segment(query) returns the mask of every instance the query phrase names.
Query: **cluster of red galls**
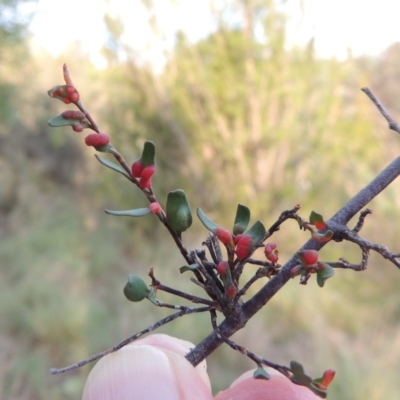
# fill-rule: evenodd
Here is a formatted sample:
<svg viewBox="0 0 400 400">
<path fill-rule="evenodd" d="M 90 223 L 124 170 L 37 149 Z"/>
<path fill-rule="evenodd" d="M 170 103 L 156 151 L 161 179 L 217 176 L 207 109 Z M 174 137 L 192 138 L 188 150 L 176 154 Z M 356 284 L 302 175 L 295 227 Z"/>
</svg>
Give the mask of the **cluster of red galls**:
<svg viewBox="0 0 400 400">
<path fill-rule="evenodd" d="M 136 160 L 132 165 L 131 170 L 133 177 L 138 178 L 139 178 L 139 184 L 141 188 L 150 188 L 152 185 L 151 179 L 155 172 L 155 164 L 151 164 L 146 166 L 142 161 L 143 160 Z"/>
<path fill-rule="evenodd" d="M 232 233 L 226 229 L 218 227 L 213 232 L 224 245 L 228 246 L 235 247 L 235 252 L 239 260 L 244 260 L 251 252 L 254 248 L 255 244 L 252 237 L 248 235 L 242 234 L 238 234 L 233 237 Z M 278 254 L 277 245 L 272 242 L 266 244 L 264 248 L 264 253 L 266 257 L 270 262 L 275 263 L 278 261 Z"/>
</svg>

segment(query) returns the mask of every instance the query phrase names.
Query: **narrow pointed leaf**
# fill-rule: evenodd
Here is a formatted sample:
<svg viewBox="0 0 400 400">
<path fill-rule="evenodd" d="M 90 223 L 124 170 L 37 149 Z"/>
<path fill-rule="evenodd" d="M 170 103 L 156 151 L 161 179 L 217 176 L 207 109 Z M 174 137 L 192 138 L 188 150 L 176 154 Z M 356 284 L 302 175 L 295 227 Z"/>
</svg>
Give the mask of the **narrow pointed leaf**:
<svg viewBox="0 0 400 400">
<path fill-rule="evenodd" d="M 172 229 L 173 229 L 179 234 L 185 231 L 191 226 L 192 222 L 192 215 L 190 206 L 184 191 L 180 189 L 176 190 L 168 193 L 166 206 L 167 220 Z"/>
<path fill-rule="evenodd" d="M 316 277 L 318 285 L 321 287 L 323 287 L 325 283 L 326 280 L 331 277 L 335 274 L 334 268 L 329 265 L 330 264 L 323 263 L 323 268 L 320 268 L 317 272 L 317 277 Z"/>
<path fill-rule="evenodd" d="M 233 229 L 233 233 L 234 235 L 241 234 L 247 229 L 248 224 L 250 220 L 250 209 L 244 205 L 238 204 Z"/>
<path fill-rule="evenodd" d="M 117 216 L 121 216 L 140 217 L 149 214 L 150 212 L 149 208 L 140 208 L 138 209 L 129 210 L 119 211 L 108 210 L 106 209 L 105 211 L 107 214 Z"/>
<path fill-rule="evenodd" d="M 215 223 L 199 208 L 197 208 L 197 215 L 200 220 L 207 229 L 212 232 L 216 232 L 215 231 L 219 226 Z"/>
<path fill-rule="evenodd" d="M 180 273 L 183 273 L 187 271 L 192 271 L 196 270 L 199 266 L 199 264 L 197 263 L 193 264 L 192 264 L 188 266 L 183 266 L 179 269 Z"/>
<path fill-rule="evenodd" d="M 128 179 L 132 181 L 131 177 L 128 174 L 123 168 L 118 165 L 95 154 L 96 159 L 102 164 L 107 167 L 123 175 Z"/>
<path fill-rule="evenodd" d="M 253 239 L 253 243 L 255 244 L 259 242 L 264 236 L 266 232 L 266 230 L 263 224 L 260 220 L 259 220 L 255 222 L 255 224 L 244 234 L 248 236 L 249 236 Z"/>
</svg>

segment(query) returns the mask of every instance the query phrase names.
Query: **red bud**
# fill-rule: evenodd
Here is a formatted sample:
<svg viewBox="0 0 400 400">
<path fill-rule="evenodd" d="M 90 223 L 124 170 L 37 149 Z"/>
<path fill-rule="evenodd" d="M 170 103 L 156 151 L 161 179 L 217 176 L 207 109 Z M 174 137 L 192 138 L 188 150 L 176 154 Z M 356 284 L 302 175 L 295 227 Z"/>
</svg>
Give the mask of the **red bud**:
<svg viewBox="0 0 400 400">
<path fill-rule="evenodd" d="M 102 133 L 98 133 L 96 134 L 90 134 L 85 138 L 85 142 L 87 146 L 99 147 L 106 146 L 110 141 L 110 137 L 106 134 Z"/>
<path fill-rule="evenodd" d="M 232 238 L 232 234 L 227 229 L 221 228 L 217 228 L 214 233 L 218 238 L 224 245 L 228 245 L 231 242 Z"/>
<path fill-rule="evenodd" d="M 149 207 L 148 207 L 150 211 L 152 214 L 156 214 L 160 213 L 162 209 L 159 203 L 155 202 L 151 203 L 150 203 Z"/>
</svg>

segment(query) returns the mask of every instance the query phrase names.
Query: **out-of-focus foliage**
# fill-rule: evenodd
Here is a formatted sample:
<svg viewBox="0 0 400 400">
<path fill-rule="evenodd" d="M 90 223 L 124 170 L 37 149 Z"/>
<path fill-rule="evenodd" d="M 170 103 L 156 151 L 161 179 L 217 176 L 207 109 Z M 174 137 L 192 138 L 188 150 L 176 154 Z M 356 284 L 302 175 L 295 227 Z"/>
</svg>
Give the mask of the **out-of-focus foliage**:
<svg viewBox="0 0 400 400">
<path fill-rule="evenodd" d="M 398 135 L 388 131 L 386 122 L 358 89 L 368 84 L 399 121 L 399 47 L 396 43 L 377 59 L 320 60 L 314 52 L 312 40 L 303 48 L 286 47 L 286 17 L 277 1 L 257 1 L 251 8 L 237 6 L 251 3 L 230 1 L 215 10 L 216 31 L 198 43 L 192 43 L 180 32 L 163 71 L 158 75 L 135 54 L 120 62 L 119 54 L 125 50 L 119 39 L 123 28 L 116 19 L 107 18 L 110 36 L 106 49 L 109 68 L 101 72 L 93 68 L 77 44 L 57 60 L 42 54 L 32 58 L 22 37 L 15 31 L 15 40 L 0 41 L 0 305 L 1 328 L 0 333 L 0 397 L 10 399 L 77 399 L 89 368 L 56 377 L 48 375 L 48 367 L 61 367 L 112 345 L 167 314 L 149 304 L 134 305 L 125 300 L 122 290 L 129 272 L 144 276 L 149 267 L 155 267 L 156 275 L 163 283 L 200 294 L 184 275 L 178 277 L 183 259 L 152 215 L 137 220 L 104 216 L 102 209 L 128 209 L 147 206 L 141 194 L 122 177 L 100 165 L 83 143 L 83 136 L 67 128 L 49 129 L 45 121 L 67 109 L 61 102 L 51 101 L 45 91 L 61 82 L 61 65 L 66 61 L 85 104 L 129 164 L 138 159 L 145 139 L 156 143 L 157 172 L 153 179 L 160 202 L 165 206 L 167 192 L 180 188 L 184 189 L 193 208 L 201 206 L 216 223 L 231 227 L 238 202 L 250 206 L 253 219 L 261 218 L 267 227 L 283 210 L 301 202 L 301 214 L 307 216 L 312 208 L 327 218 L 351 196 L 372 179 L 400 150 Z M 333 399 L 397 399 L 400 395 L 397 377 L 400 344 L 396 334 L 400 325 L 399 272 L 379 258 L 373 258 L 367 272 L 338 271 L 322 290 L 312 283 L 304 288 L 291 281 L 235 338 L 238 342 L 283 365 L 296 358 L 315 376 L 328 367 L 338 371 L 329 396 Z M 399 187 L 396 183 L 371 204 L 374 214 L 367 219 L 362 235 L 397 249 L 400 228 L 393 223 L 399 216 Z M 223 346 L 209 360 L 209 370 L 216 391 L 253 364 Z M 211 330 L 207 316 L 189 316 L 162 330 L 189 340 L 199 342 Z M 308 236 L 289 221 L 276 236 L 282 264 Z M 353 246 L 333 243 L 324 248 L 320 260 L 332 260 L 342 256 L 358 263 L 360 255 Z M 207 234 L 196 218 L 185 236 L 188 248 L 197 247 Z M 227 15 L 235 15 L 236 25 L 230 24 Z M 162 295 L 162 300 L 173 302 L 171 297 Z"/>
</svg>

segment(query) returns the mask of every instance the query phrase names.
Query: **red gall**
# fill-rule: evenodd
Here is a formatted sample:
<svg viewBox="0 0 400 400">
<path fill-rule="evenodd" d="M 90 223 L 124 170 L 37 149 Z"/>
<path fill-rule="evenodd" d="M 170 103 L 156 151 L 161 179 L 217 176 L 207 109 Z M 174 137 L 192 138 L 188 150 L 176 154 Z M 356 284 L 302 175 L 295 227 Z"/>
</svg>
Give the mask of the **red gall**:
<svg viewBox="0 0 400 400">
<path fill-rule="evenodd" d="M 232 238 L 232 234 L 227 229 L 221 228 L 217 228 L 214 233 L 218 238 L 224 245 L 228 245 L 231 242 Z"/>
<path fill-rule="evenodd" d="M 152 165 L 147 166 L 142 169 L 140 177 L 144 179 L 144 180 L 148 180 L 154 175 L 155 171 L 155 166 L 154 164 Z"/>
<path fill-rule="evenodd" d="M 306 265 L 313 265 L 317 263 L 318 259 L 318 252 L 315 250 L 303 250 L 298 252 L 300 260 Z"/>
<path fill-rule="evenodd" d="M 100 147 L 105 146 L 110 143 L 110 139 L 109 135 L 102 133 L 97 133 L 95 134 L 90 134 L 85 138 L 85 142 L 87 146 Z"/>
<path fill-rule="evenodd" d="M 238 242 L 236 250 L 236 254 L 239 259 L 241 260 L 247 257 L 250 253 L 253 247 L 253 241 L 251 237 L 246 235 L 243 235 Z"/>
<path fill-rule="evenodd" d="M 153 214 L 157 214 L 161 212 L 162 210 L 161 205 L 159 203 L 155 202 L 154 202 L 150 204 L 148 208 L 149 208 L 150 212 Z"/>
<path fill-rule="evenodd" d="M 148 188 L 150 188 L 152 185 L 151 179 L 145 180 L 147 179 L 140 178 L 139 182 L 139 186 L 143 189 Z"/>
<path fill-rule="evenodd" d="M 131 169 L 133 177 L 138 178 L 140 178 L 143 170 L 145 168 L 141 161 L 140 160 L 136 160 L 132 165 Z"/>
</svg>

